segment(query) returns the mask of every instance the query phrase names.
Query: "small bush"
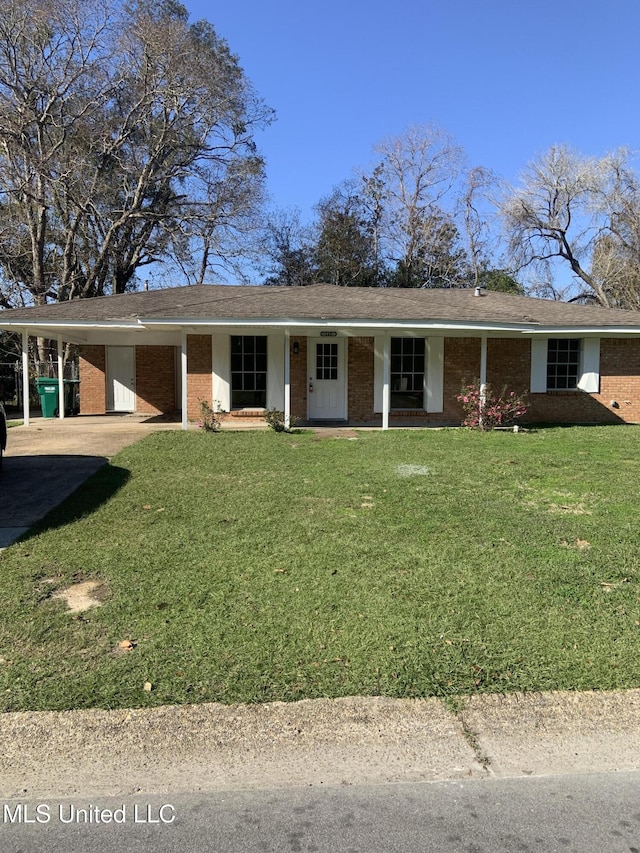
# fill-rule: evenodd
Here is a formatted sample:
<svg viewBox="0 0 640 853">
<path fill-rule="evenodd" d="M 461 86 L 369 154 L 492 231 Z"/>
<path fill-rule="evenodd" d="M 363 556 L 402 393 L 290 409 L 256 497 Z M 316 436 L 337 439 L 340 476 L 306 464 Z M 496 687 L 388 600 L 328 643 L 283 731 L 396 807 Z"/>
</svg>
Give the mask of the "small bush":
<svg viewBox="0 0 640 853">
<path fill-rule="evenodd" d="M 527 405 L 526 394 L 519 394 L 514 391 L 508 391 L 505 385 L 499 394 L 493 391 L 489 384 L 485 384 L 483 393 L 479 381 L 465 386 L 456 398 L 462 405 L 465 414 L 461 425 L 473 429 L 488 430 L 512 425 L 516 419 L 527 413 Z"/>
<path fill-rule="evenodd" d="M 269 427 L 276 432 L 288 432 L 299 423 L 299 419 L 293 416 L 290 416 L 288 426 L 286 423 L 284 413 L 274 408 L 271 408 L 264 413 L 265 420 Z"/>
<path fill-rule="evenodd" d="M 225 413 L 217 401 L 214 401 L 215 408 L 210 407 L 207 401 L 199 399 L 201 416 L 198 425 L 201 429 L 210 432 L 219 432 L 221 428 L 221 415 Z"/>
</svg>

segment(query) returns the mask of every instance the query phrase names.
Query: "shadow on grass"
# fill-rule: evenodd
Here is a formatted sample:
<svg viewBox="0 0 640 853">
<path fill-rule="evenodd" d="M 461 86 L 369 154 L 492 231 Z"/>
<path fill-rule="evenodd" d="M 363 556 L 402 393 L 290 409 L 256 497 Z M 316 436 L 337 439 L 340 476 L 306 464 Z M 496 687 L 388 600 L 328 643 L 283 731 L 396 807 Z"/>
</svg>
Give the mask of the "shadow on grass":
<svg viewBox="0 0 640 853">
<path fill-rule="evenodd" d="M 130 470 L 106 463 L 102 465 L 56 506 L 40 519 L 35 521 L 27 532 L 18 541 L 24 541 L 31 537 L 47 531 L 65 526 L 90 515 L 110 500 L 128 481 L 130 477 Z M 92 460 L 99 464 L 99 458 L 93 456 Z"/>
</svg>

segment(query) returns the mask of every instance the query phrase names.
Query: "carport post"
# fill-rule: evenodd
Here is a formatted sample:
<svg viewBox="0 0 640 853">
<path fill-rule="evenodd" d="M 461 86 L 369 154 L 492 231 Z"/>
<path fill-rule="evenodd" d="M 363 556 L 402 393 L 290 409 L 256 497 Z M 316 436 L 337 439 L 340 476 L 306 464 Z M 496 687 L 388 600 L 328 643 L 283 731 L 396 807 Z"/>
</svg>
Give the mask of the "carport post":
<svg viewBox="0 0 640 853">
<path fill-rule="evenodd" d="M 382 407 L 382 430 L 389 430 L 390 390 L 390 341 L 389 334 L 385 333 L 384 339 L 383 356 L 383 384 Z"/>
<path fill-rule="evenodd" d="M 188 425 L 187 414 L 187 335 L 186 331 L 182 331 L 181 336 L 181 423 L 182 430 L 187 430 Z"/>
<path fill-rule="evenodd" d="M 290 428 L 291 417 L 290 396 L 290 333 L 288 329 L 285 329 L 284 334 L 284 423 L 287 430 Z"/>
<path fill-rule="evenodd" d="M 30 422 L 29 399 L 29 380 L 28 357 L 28 333 L 25 329 L 22 334 L 22 358 L 23 412 L 23 421 L 25 426 L 29 426 Z"/>
<path fill-rule="evenodd" d="M 63 419 L 65 415 L 64 382 L 64 377 L 63 373 L 64 369 L 63 350 L 63 343 L 62 338 L 58 335 L 57 342 L 58 377 L 58 393 L 59 401 L 58 406 L 59 414 L 59 418 Z"/>
</svg>

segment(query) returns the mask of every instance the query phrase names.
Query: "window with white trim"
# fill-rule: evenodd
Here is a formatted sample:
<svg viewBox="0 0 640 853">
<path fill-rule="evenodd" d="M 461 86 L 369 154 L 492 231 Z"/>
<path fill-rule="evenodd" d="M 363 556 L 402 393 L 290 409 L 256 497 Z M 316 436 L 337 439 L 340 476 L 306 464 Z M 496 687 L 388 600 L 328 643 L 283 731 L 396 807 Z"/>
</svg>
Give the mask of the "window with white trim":
<svg viewBox="0 0 640 853">
<path fill-rule="evenodd" d="M 425 349 L 425 338 L 405 338 L 390 338 L 390 397 L 391 409 L 422 409 L 424 401 Z"/>
<path fill-rule="evenodd" d="M 254 408 L 266 408 L 267 371 L 267 336 L 231 336 L 231 409 Z"/>
<path fill-rule="evenodd" d="M 577 390 L 581 372 L 581 340 L 568 338 L 549 338 L 547 346 L 547 390 Z"/>
</svg>

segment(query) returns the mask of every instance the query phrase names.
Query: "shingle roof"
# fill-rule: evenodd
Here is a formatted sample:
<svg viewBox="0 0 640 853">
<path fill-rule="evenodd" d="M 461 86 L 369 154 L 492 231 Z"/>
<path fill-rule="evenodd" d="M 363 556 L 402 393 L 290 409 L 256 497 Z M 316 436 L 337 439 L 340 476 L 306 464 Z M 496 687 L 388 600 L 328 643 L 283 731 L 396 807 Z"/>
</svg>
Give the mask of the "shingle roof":
<svg viewBox="0 0 640 853">
<path fill-rule="evenodd" d="M 476 298 L 473 289 L 416 289 L 348 288 L 329 285 L 302 287 L 199 285 L 131 293 L 0 312 L 0 327 L 13 321 L 41 323 L 83 323 L 155 321 L 219 320 L 284 320 L 371 321 L 488 323 L 556 327 L 640 327 L 640 312 L 626 311 L 574 304 L 488 291 Z"/>
</svg>

